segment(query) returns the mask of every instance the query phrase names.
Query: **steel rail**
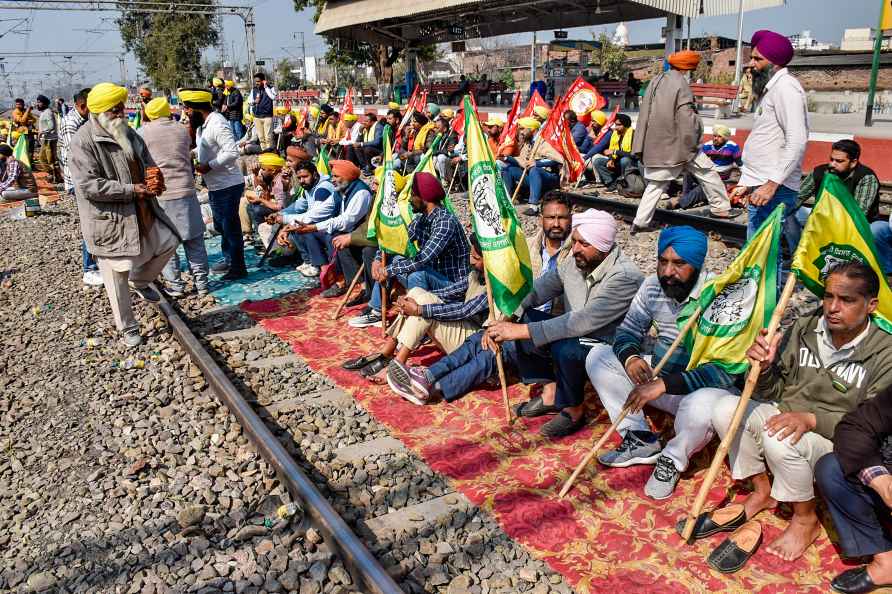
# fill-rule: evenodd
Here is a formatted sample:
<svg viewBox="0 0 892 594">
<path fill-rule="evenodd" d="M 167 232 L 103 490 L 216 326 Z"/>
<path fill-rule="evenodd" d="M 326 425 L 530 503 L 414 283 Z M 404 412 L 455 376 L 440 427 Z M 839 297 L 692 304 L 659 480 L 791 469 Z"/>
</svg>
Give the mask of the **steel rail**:
<svg viewBox="0 0 892 594">
<path fill-rule="evenodd" d="M 356 583 L 362 582 L 374 594 L 402 594 L 402 590 L 352 531 L 332 506 L 319 491 L 231 382 L 171 304 L 162 295 L 157 307 L 166 318 L 180 344 L 203 373 L 206 380 L 219 399 L 237 419 L 246 435 L 261 455 L 276 471 L 279 478 L 295 498 L 303 501 L 311 518 L 350 571 Z"/>
</svg>

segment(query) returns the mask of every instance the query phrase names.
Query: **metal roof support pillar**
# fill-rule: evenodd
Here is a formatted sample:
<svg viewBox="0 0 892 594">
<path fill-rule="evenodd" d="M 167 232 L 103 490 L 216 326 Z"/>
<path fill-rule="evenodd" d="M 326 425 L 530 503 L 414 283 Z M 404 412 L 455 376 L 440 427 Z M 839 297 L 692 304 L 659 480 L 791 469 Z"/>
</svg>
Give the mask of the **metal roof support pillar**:
<svg viewBox="0 0 892 594">
<path fill-rule="evenodd" d="M 417 51 L 412 48 L 407 48 L 406 53 L 406 68 L 405 81 L 406 97 L 409 97 L 415 88 L 416 85 L 419 81 L 417 73 Z"/>
<path fill-rule="evenodd" d="M 739 0 L 738 15 L 737 40 L 736 52 L 735 73 L 734 84 L 739 85 L 741 81 L 742 67 L 742 45 L 744 4 L 744 0 Z"/>
<path fill-rule="evenodd" d="M 670 13 L 667 17 L 667 23 L 664 29 L 665 46 L 664 57 L 666 60 L 671 54 L 681 50 L 684 39 L 683 20 L 683 16 Z"/>
</svg>

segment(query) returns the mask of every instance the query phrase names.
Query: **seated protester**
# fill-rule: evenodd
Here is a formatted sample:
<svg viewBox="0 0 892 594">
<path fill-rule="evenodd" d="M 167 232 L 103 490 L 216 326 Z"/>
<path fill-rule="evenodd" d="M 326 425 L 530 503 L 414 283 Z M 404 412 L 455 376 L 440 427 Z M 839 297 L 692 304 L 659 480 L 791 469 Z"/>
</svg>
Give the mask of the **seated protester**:
<svg viewBox="0 0 892 594">
<path fill-rule="evenodd" d="M 372 266 L 378 251 L 378 246 L 375 240 L 368 240 L 368 215 L 352 231 L 335 236 L 332 240 L 333 247 L 338 251 L 338 264 L 346 282 L 352 281 L 361 266 L 363 271 L 363 291 L 355 298 L 346 302 L 345 307 L 352 307 L 368 302 L 371 297 L 371 290 L 375 282 L 371 275 Z M 383 173 L 383 166 L 379 166 L 374 173 L 371 190 L 373 205 L 378 186 L 377 181 Z M 406 182 L 406 178 L 394 171 L 394 186 L 397 192 L 402 191 Z"/>
<path fill-rule="evenodd" d="M 398 158 L 393 159 L 395 168 L 405 168 L 406 172 L 411 172 L 419 164 L 422 157 L 431 146 L 436 136 L 435 124 L 431 121 L 423 113 L 417 112 L 412 115 L 410 126 L 412 134 L 404 145 L 407 149 L 400 152 Z"/>
<path fill-rule="evenodd" d="M 746 353 L 751 362 L 759 361 L 763 367 L 757 386 L 756 399 L 748 403 L 738 436 L 729 449 L 729 460 L 734 480 L 750 479 L 753 490 L 743 502 L 743 511 L 704 513 L 701 518 L 735 517 L 727 522 L 716 521 L 731 530 L 781 501 L 792 504 L 793 516 L 785 531 L 768 546 L 768 552 L 786 561 L 798 559 L 821 532 L 816 512 L 813 469 L 818 460 L 833 449 L 832 437 L 837 424 L 845 415 L 892 382 L 892 338 L 869 319 L 878 306 L 879 278 L 869 266 L 854 262 L 841 262 L 826 274 L 822 312 L 797 319 L 785 336 L 778 335 L 771 344 L 761 335 Z M 725 436 L 739 400 L 739 396 L 729 395 L 718 400 L 713 407 L 713 426 L 721 438 Z"/>
<path fill-rule="evenodd" d="M 539 201 L 544 193 L 559 187 L 563 158 L 548 142 L 534 142 L 534 133 L 541 125 L 534 117 L 519 118 L 517 129 L 519 153 L 516 157 L 502 157 L 505 164 L 501 169 L 502 178 L 509 195 L 513 195 L 517 185 L 523 177 L 523 189 L 528 190 L 530 208 L 524 212 L 530 216 L 538 215 Z M 524 177 L 524 169 L 528 169 Z"/>
<path fill-rule="evenodd" d="M 316 276 L 319 268 L 331 260 L 333 249 L 332 241 L 335 235 L 351 232 L 367 218 L 372 202 L 372 195 L 369 186 L 359 179 L 361 171 L 352 162 L 344 160 L 332 160 L 329 164 L 331 171 L 330 181 L 337 191 L 336 201 L 337 209 L 331 217 L 314 223 L 300 223 L 291 233 L 301 250 L 304 260 L 310 267 L 305 266 L 305 276 Z M 323 292 L 322 296 L 328 298 L 343 295 L 347 288 L 336 284 Z M 315 273 L 309 267 L 317 269 Z"/>
<path fill-rule="evenodd" d="M 449 121 L 445 118 L 441 117 L 435 120 L 437 134 L 441 135 L 441 140 L 433 153 L 433 160 L 434 166 L 441 180 L 448 185 L 452 180 L 451 176 L 456 168 L 448 166 L 450 160 L 456 149 L 457 144 L 459 140 L 456 134 L 451 130 Z"/>
<path fill-rule="evenodd" d="M 736 183 L 739 179 L 739 172 L 736 168 L 742 166 L 742 150 L 734 141 L 730 140 L 731 131 L 728 127 L 716 124 L 713 128 L 713 141 L 703 144 L 700 150 L 715 164 L 715 168 L 723 182 L 727 185 Z M 706 194 L 693 175 L 686 172 L 683 183 L 682 196 L 670 199 L 668 205 L 668 209 L 685 209 L 707 203 Z"/>
<path fill-rule="evenodd" d="M 300 149 L 307 154 L 307 159 L 316 159 L 319 150 L 318 145 L 318 138 L 311 131 L 310 127 L 306 127 L 297 131 L 297 135 L 293 138 L 290 146 L 286 147 L 286 154 L 288 149 L 294 147 Z"/>
<path fill-rule="evenodd" d="M 536 280 L 531 293 L 525 298 L 520 307 L 524 312 L 522 323 L 498 322 L 487 329 L 483 343 L 513 341 L 514 361 L 523 382 L 529 384 L 547 384 L 541 395 L 515 407 L 518 416 L 535 417 L 553 413 L 559 413 L 539 430 L 545 437 L 556 438 L 572 434 L 584 426 L 586 421 L 584 412 L 585 360 L 591 348 L 600 343 L 612 344 L 615 330 L 622 320 L 643 279 L 643 275 L 615 242 L 616 221 L 609 213 L 590 209 L 573 215 L 572 249 L 573 261 L 565 260 Z M 559 297 L 563 298 L 563 315 L 553 316 L 534 309 Z"/>
<path fill-rule="evenodd" d="M 634 406 L 616 429 L 624 439 L 618 447 L 599 456 L 599 461 L 606 466 L 623 467 L 639 464 L 657 464 L 644 489 L 645 495 L 657 500 L 667 498 L 672 494 L 681 473 L 688 468 L 691 457 L 712 438 L 712 407 L 718 398 L 734 390 L 737 377 L 728 374 L 714 364 L 705 364 L 686 372 L 689 354 L 683 346 L 678 347 L 657 378 L 653 377 L 652 369 L 662 358 L 678 335 L 677 318 L 690 301 L 698 299 L 704 283 L 711 276 L 702 271 L 708 243 L 704 233 L 687 226 L 665 228 L 659 236 L 657 273 L 645 279 L 616 334 L 614 345 L 598 345 L 591 350 L 586 361 L 588 376 L 611 420 L 615 422 L 626 405 Z M 642 411 L 645 403 L 675 416 L 675 435 L 661 451 L 659 436 L 652 431 Z M 651 334 L 652 329 L 657 330 L 655 339 Z"/>
<path fill-rule="evenodd" d="M 247 209 L 250 215 L 254 229 L 266 220 L 268 216 L 285 208 L 290 190 L 291 182 L 291 169 L 286 166 L 286 161 L 275 152 L 263 152 L 258 157 L 259 169 L 252 176 L 254 193 L 246 193 Z"/>
<path fill-rule="evenodd" d="M 295 232 L 304 226 L 324 221 L 337 214 L 339 207 L 339 197 L 335 188 L 327 176 L 321 176 L 312 162 L 306 161 L 299 164 L 295 171 L 295 178 L 303 191 L 302 195 L 294 202 L 279 212 L 269 215 L 267 223 L 282 225 L 277 237 L 277 244 L 286 247 L 291 246 L 299 251 L 303 262 L 296 270 L 305 276 L 314 277 L 318 275 L 318 268 L 311 264 L 311 255 L 305 242 L 301 239 L 303 235 Z"/>
<path fill-rule="evenodd" d="M 372 158 L 379 156 L 383 153 L 383 133 L 387 123 L 378 120 L 377 111 L 369 108 L 365 115 L 361 127 L 361 137 L 353 146 L 348 149 L 347 158 L 357 164 L 365 176 L 371 176 L 373 168 L 371 162 Z"/>
<path fill-rule="evenodd" d="M 428 103 L 425 108 L 424 112 L 430 121 L 434 121 L 440 116 L 441 110 L 437 104 L 433 103 Z"/>
<path fill-rule="evenodd" d="M 345 113 L 342 118 L 342 123 L 344 130 L 344 134 L 342 138 L 338 143 L 338 147 L 331 154 L 339 159 L 347 156 L 349 149 L 355 147 L 361 140 L 364 129 L 358 122 L 358 115 L 351 113 Z"/>
<path fill-rule="evenodd" d="M 846 594 L 861 594 L 886 586 L 892 586 L 892 533 L 888 520 L 892 504 L 892 386 L 887 386 L 873 398 L 866 400 L 842 418 L 835 428 L 833 439 L 833 451 L 820 459 L 815 468 L 815 478 L 832 517 L 843 556 L 850 558 L 872 558 L 868 564 L 844 571 L 832 580 L 831 589 Z"/>
<path fill-rule="evenodd" d="M 551 113 L 551 109 L 543 105 L 536 105 L 533 109 L 532 117 L 540 122 L 540 126 L 546 122 L 549 117 Z"/>
<path fill-rule="evenodd" d="M 617 182 L 636 161 L 631 152 L 634 135 L 631 118 L 626 114 L 618 113 L 611 131 L 598 143 L 593 145 L 584 155 L 586 159 L 590 161 L 601 182 L 611 192 L 616 191 Z"/>
<path fill-rule="evenodd" d="M 483 125 L 483 129 L 486 137 L 487 143 L 494 156 L 498 155 L 499 145 L 499 138 L 502 132 L 503 126 L 503 122 L 494 116 L 490 116 Z"/>
<path fill-rule="evenodd" d="M 479 331 L 488 314 L 488 306 L 481 251 L 476 239 L 472 235 L 470 257 L 471 271 L 466 279 L 429 291 L 416 286 L 396 301 L 395 307 L 400 313 L 387 330 L 387 338 L 380 352 L 348 361 L 343 366 L 348 369 L 359 369 L 362 376 L 372 379 L 386 369 L 386 379 L 391 388 L 399 395 L 416 404 L 424 404 L 423 400 L 416 398 L 409 386 L 408 368 L 405 364 L 411 353 L 419 347 L 426 336 L 430 337 L 437 346 L 448 354 L 460 347 L 469 337 Z"/>
<path fill-rule="evenodd" d="M 571 108 L 564 112 L 564 117 L 569 128 L 575 144 L 579 152 L 584 155 L 593 145 L 592 140 L 588 134 L 588 130 L 584 124 L 578 120 L 578 116 Z"/>
<path fill-rule="evenodd" d="M 38 197 L 36 181 L 30 169 L 25 164 L 13 157 L 13 149 L 7 144 L 0 144 L 0 201 L 15 201 Z"/>
<path fill-rule="evenodd" d="M 335 112 L 328 115 L 323 126 L 325 131 L 324 135 L 320 134 L 319 144 L 328 146 L 329 154 L 336 154 L 334 150 L 342 139 L 346 137 L 346 131 L 341 123 L 339 114 Z"/>
<path fill-rule="evenodd" d="M 466 281 L 469 270 L 468 253 L 469 249 L 464 230 L 456 216 L 444 207 L 445 190 L 435 176 L 427 172 L 418 172 L 413 176 L 410 201 L 413 212 L 417 213 L 408 227 L 409 240 L 416 242 L 418 251 L 413 257 L 393 256 L 387 258 L 386 266 L 382 264 L 380 251 L 372 267 L 372 275 L 375 281 L 368 306 L 362 314 L 349 320 L 349 326 L 359 328 L 374 325 L 381 322 L 381 284 L 394 277 L 407 291 L 417 287 L 430 291 Z"/>
<path fill-rule="evenodd" d="M 572 207 L 565 195 L 554 192 L 548 192 L 542 199 L 540 214 L 540 225 L 532 239 L 529 246 L 531 264 L 534 278 L 556 269 L 570 254 L 572 245 L 571 234 L 571 223 Z M 553 303 L 548 301 L 535 309 L 547 313 L 552 312 Z M 554 301 L 559 304 L 559 300 Z"/>
</svg>

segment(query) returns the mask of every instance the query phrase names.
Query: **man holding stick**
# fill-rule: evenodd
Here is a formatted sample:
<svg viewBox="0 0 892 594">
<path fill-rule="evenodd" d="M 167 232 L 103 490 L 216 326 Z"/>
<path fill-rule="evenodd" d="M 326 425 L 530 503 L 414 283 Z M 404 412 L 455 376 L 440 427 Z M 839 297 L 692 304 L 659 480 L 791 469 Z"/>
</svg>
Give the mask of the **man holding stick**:
<svg viewBox="0 0 892 594">
<path fill-rule="evenodd" d="M 707 236 L 689 226 L 664 228 L 659 237 L 657 274 L 647 278 L 638 291 L 631 307 L 617 331 L 613 345 L 597 345 L 587 354 L 586 367 L 590 379 L 612 422 L 617 422 L 622 410 L 629 406 L 630 411 L 615 429 L 623 436 L 622 443 L 615 449 L 599 456 L 599 461 L 607 466 L 620 467 L 657 463 L 644 489 L 646 496 L 659 500 L 667 498 L 672 494 L 682 472 L 687 469 L 691 457 L 712 438 L 712 409 L 717 399 L 734 388 L 737 377 L 729 374 L 716 364 L 708 363 L 686 371 L 690 355 L 682 345 L 672 352 L 660 375 L 655 378 L 648 359 L 661 360 L 668 352 L 679 332 L 676 319 L 689 302 L 697 299 L 709 275 L 702 270 L 707 251 Z M 675 435 L 661 451 L 659 436 L 651 431 L 642 411 L 645 403 L 675 416 Z M 657 334 L 651 353 L 646 353 L 649 330 L 656 326 Z"/>
<path fill-rule="evenodd" d="M 517 128 L 519 153 L 516 157 L 506 156 L 501 159 L 508 165 L 500 168 L 503 181 L 508 192 L 515 198 L 521 187 L 528 190 L 530 208 L 525 211 L 528 216 L 538 215 L 540 199 L 545 192 L 558 188 L 560 184 L 560 171 L 564 162 L 562 155 L 549 144 L 539 139 L 534 141 L 534 134 L 542 124 L 534 117 L 519 118 Z"/>
<path fill-rule="evenodd" d="M 696 520 L 693 538 L 704 537 L 703 526 L 716 526 L 711 532 L 732 530 L 780 502 L 789 502 L 793 509 L 793 517 L 784 532 L 769 545 L 768 552 L 786 561 L 798 559 L 820 533 L 820 524 L 815 511 L 814 468 L 820 458 L 833 450 L 832 438 L 836 424 L 849 412 L 892 382 L 892 337 L 874 324 L 869 317 L 878 307 L 879 278 L 869 266 L 856 262 L 842 262 L 833 267 L 827 275 L 822 311 L 797 320 L 783 339 L 779 333 L 770 343 L 761 335 L 746 353 L 751 365 L 762 365 L 757 386 L 758 399 L 749 401 L 743 418 L 742 429 L 729 448 L 729 460 L 734 480 L 750 479 L 753 488 L 738 513 L 707 512 Z M 718 401 L 713 410 L 713 427 L 724 439 L 740 397 L 728 394 Z"/>
</svg>

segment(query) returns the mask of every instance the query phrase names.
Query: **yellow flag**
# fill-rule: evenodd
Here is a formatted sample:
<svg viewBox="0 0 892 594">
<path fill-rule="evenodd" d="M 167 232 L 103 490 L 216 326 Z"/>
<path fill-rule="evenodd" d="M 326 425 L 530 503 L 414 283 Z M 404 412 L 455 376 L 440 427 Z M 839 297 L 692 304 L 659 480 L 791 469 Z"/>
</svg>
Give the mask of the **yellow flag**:
<svg viewBox="0 0 892 594">
<path fill-rule="evenodd" d="M 30 168 L 31 166 L 30 157 L 28 153 L 28 148 L 26 134 L 21 134 L 15 144 L 13 156 L 19 161 L 23 163 Z"/>
<path fill-rule="evenodd" d="M 724 273 L 709 280 L 704 286 L 698 299 L 690 302 L 680 316 L 677 323 L 682 327 L 698 305 L 701 309 L 700 318 L 685 339 L 690 357 L 687 370 L 713 362 L 732 374 L 744 373 L 748 367 L 746 352 L 762 328 L 766 327 L 776 306 L 777 290 L 777 265 L 779 242 L 785 205 L 778 205 L 749 241 Z"/>
<path fill-rule="evenodd" d="M 884 331 L 892 333 L 892 293 L 878 258 L 871 230 L 865 215 L 838 176 L 830 174 L 824 176 L 815 206 L 809 216 L 792 262 L 791 268 L 801 282 L 813 293 L 823 298 L 825 278 L 831 267 L 842 261 L 857 261 L 872 267 L 880 279 L 879 305 L 873 317 L 874 322 Z"/>
<path fill-rule="evenodd" d="M 892 0 L 882 0 L 882 12 L 880 30 L 887 30 L 892 29 Z"/>
</svg>

